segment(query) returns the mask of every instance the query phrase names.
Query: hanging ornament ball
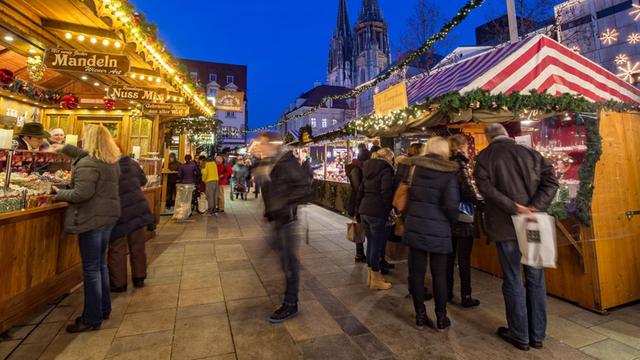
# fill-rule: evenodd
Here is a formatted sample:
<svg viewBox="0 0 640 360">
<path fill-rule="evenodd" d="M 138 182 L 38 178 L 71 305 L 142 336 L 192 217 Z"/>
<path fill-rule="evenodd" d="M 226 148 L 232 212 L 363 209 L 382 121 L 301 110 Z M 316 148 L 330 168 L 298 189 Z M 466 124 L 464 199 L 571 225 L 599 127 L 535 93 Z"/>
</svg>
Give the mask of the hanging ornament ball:
<svg viewBox="0 0 640 360">
<path fill-rule="evenodd" d="M 103 99 L 104 105 L 105 110 L 111 110 L 113 109 L 115 104 L 115 100 L 110 98 L 105 98 Z"/>
<path fill-rule="evenodd" d="M 34 82 L 38 82 L 43 78 L 46 67 L 43 62 L 41 56 L 35 56 L 27 58 L 27 68 L 30 80 Z"/>
<path fill-rule="evenodd" d="M 12 84 L 15 79 L 13 72 L 7 69 L 0 69 L 0 83 L 6 85 Z"/>
<path fill-rule="evenodd" d="M 61 99 L 60 103 L 61 107 L 68 110 L 72 110 L 77 108 L 79 103 L 79 99 L 75 96 L 72 94 L 65 94 Z"/>
</svg>

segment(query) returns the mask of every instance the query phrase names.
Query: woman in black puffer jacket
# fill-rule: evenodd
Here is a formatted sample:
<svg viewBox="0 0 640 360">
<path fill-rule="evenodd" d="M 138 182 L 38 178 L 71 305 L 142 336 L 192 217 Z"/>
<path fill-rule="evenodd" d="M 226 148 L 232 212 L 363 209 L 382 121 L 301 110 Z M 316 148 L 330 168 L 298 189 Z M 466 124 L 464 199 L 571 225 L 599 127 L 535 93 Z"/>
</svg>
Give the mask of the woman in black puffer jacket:
<svg viewBox="0 0 640 360">
<path fill-rule="evenodd" d="M 468 170 L 468 166 L 469 160 L 467 156 L 468 146 L 468 140 L 462 135 L 454 135 L 448 139 L 452 155 L 450 160 L 458 163 L 460 170 L 457 175 L 460 192 L 461 202 L 467 209 L 461 212 L 459 208 L 458 222 L 452 226 L 452 239 L 453 251 L 448 260 L 447 265 L 448 301 L 453 300 L 453 285 L 454 263 L 457 254 L 461 287 L 461 306 L 466 308 L 478 306 L 480 304 L 479 300 L 471 298 L 471 271 L 470 260 L 474 239 L 474 210 L 478 200 Z"/>
<path fill-rule="evenodd" d="M 458 164 L 449 160 L 449 146 L 446 140 L 438 136 L 429 140 L 425 147 L 425 156 L 411 158 L 411 164 L 415 167 L 412 183 L 409 194 L 409 203 L 405 218 L 405 229 L 403 240 L 410 248 L 409 258 L 411 279 L 411 288 L 416 314 L 416 324 L 420 329 L 427 325 L 433 326 L 427 317 L 425 305 L 424 281 L 426 269 L 427 257 L 430 259 L 438 329 L 442 330 L 450 326 L 450 321 L 446 315 L 447 288 L 446 273 L 446 268 L 448 256 L 452 252 L 451 233 L 451 225 L 457 221 L 459 197 L 459 190 L 456 175 L 459 169 Z"/>
<path fill-rule="evenodd" d="M 119 191 L 121 202 L 121 215 L 111 234 L 111 240 L 109 244 L 108 262 L 111 291 L 116 292 L 122 292 L 127 290 L 127 247 L 129 251 L 133 285 L 137 287 L 143 287 L 147 269 L 146 244 L 146 227 L 154 222 L 154 218 L 150 210 L 146 199 L 140 188 L 147 183 L 147 179 L 139 164 L 128 156 L 122 156 L 119 162 L 121 172 L 119 179 Z"/>
<path fill-rule="evenodd" d="M 381 273 L 381 259 L 388 235 L 387 222 L 392 208 L 394 167 L 393 166 L 393 152 L 386 148 L 378 151 L 372 159 L 365 162 L 363 168 L 363 180 L 360 185 L 358 195 L 359 208 L 358 212 L 365 227 L 367 242 L 367 252 L 366 257 L 369 268 L 368 285 L 371 289 L 382 290 L 391 289 L 391 284 L 384 279 Z"/>
</svg>

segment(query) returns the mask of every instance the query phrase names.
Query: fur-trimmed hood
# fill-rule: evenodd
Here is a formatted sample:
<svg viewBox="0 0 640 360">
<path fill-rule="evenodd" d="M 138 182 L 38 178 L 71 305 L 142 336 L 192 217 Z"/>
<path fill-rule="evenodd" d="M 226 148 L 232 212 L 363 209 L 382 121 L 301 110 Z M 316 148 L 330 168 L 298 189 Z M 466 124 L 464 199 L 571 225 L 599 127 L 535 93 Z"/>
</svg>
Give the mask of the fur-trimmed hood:
<svg viewBox="0 0 640 360">
<path fill-rule="evenodd" d="M 396 166 L 405 165 L 411 165 L 411 158 L 405 155 L 401 155 L 397 157 L 396 156 L 395 163 L 396 161 Z"/>
<path fill-rule="evenodd" d="M 428 155 L 426 156 L 417 156 L 408 158 L 409 164 L 428 169 L 437 171 L 450 173 L 454 173 L 460 170 L 459 164 L 453 161 L 447 160 L 442 159 L 438 157 Z"/>
</svg>

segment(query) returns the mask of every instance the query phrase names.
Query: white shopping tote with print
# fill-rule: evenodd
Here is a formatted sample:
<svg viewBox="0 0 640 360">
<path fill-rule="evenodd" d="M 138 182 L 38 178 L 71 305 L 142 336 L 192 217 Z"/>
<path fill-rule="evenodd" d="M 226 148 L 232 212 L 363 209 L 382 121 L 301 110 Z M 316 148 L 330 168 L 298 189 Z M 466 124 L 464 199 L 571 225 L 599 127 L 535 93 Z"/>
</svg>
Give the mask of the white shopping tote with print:
<svg viewBox="0 0 640 360">
<path fill-rule="evenodd" d="M 515 229 L 520 250 L 522 255 L 521 260 L 522 264 L 537 268 L 557 268 L 557 247 L 556 242 L 555 219 L 547 213 L 538 212 L 533 214 L 535 221 L 530 216 L 522 215 L 512 216 L 512 218 Z"/>
</svg>

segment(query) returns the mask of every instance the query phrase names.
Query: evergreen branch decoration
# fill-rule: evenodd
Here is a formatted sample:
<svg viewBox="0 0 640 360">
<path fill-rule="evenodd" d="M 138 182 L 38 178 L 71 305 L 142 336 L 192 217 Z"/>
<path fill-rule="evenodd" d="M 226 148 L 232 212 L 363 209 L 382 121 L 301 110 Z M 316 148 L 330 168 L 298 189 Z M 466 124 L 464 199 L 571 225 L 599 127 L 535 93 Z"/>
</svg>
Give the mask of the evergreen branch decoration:
<svg viewBox="0 0 640 360">
<path fill-rule="evenodd" d="M 344 100 L 355 97 L 367 90 L 374 88 L 380 83 L 388 79 L 392 76 L 416 61 L 425 53 L 432 48 L 435 43 L 444 39 L 450 32 L 454 28 L 460 24 L 469 14 L 473 10 L 483 4 L 485 0 L 469 0 L 457 13 L 451 20 L 442 26 L 439 32 L 433 35 L 422 44 L 418 49 L 414 51 L 401 62 L 396 65 L 391 67 L 373 80 L 345 94 L 328 96 L 322 99 L 319 104 L 306 111 L 291 117 L 293 119 L 304 117 L 316 112 L 320 108 L 326 105 L 327 102 L 335 100 Z"/>
<path fill-rule="evenodd" d="M 346 215 L 348 206 L 351 196 L 352 190 L 350 186 L 340 186 L 340 198 L 342 202 L 342 205 L 343 209 L 342 213 Z"/>
<path fill-rule="evenodd" d="M 576 200 L 577 214 L 579 220 L 585 225 L 590 226 L 592 218 L 591 211 L 591 207 L 594 188 L 594 184 L 596 165 L 602 154 L 602 141 L 599 130 L 600 116 L 600 112 L 593 114 L 576 114 L 584 121 L 587 151 L 580 169 L 578 173 L 580 184 Z"/>
<path fill-rule="evenodd" d="M 212 118 L 202 117 L 188 117 L 173 121 L 169 124 L 169 128 L 165 134 L 165 143 L 170 143 L 173 137 L 184 134 L 188 137 L 189 141 L 197 145 L 198 141 L 198 135 L 205 134 L 216 134 L 219 127 L 219 121 Z"/>
<path fill-rule="evenodd" d="M 48 90 L 40 88 L 33 84 L 16 78 L 10 85 L 0 85 L 1 88 L 10 92 L 24 96 L 34 101 L 40 102 L 44 104 L 58 105 L 63 95 L 63 93 L 53 90 Z"/>
</svg>

